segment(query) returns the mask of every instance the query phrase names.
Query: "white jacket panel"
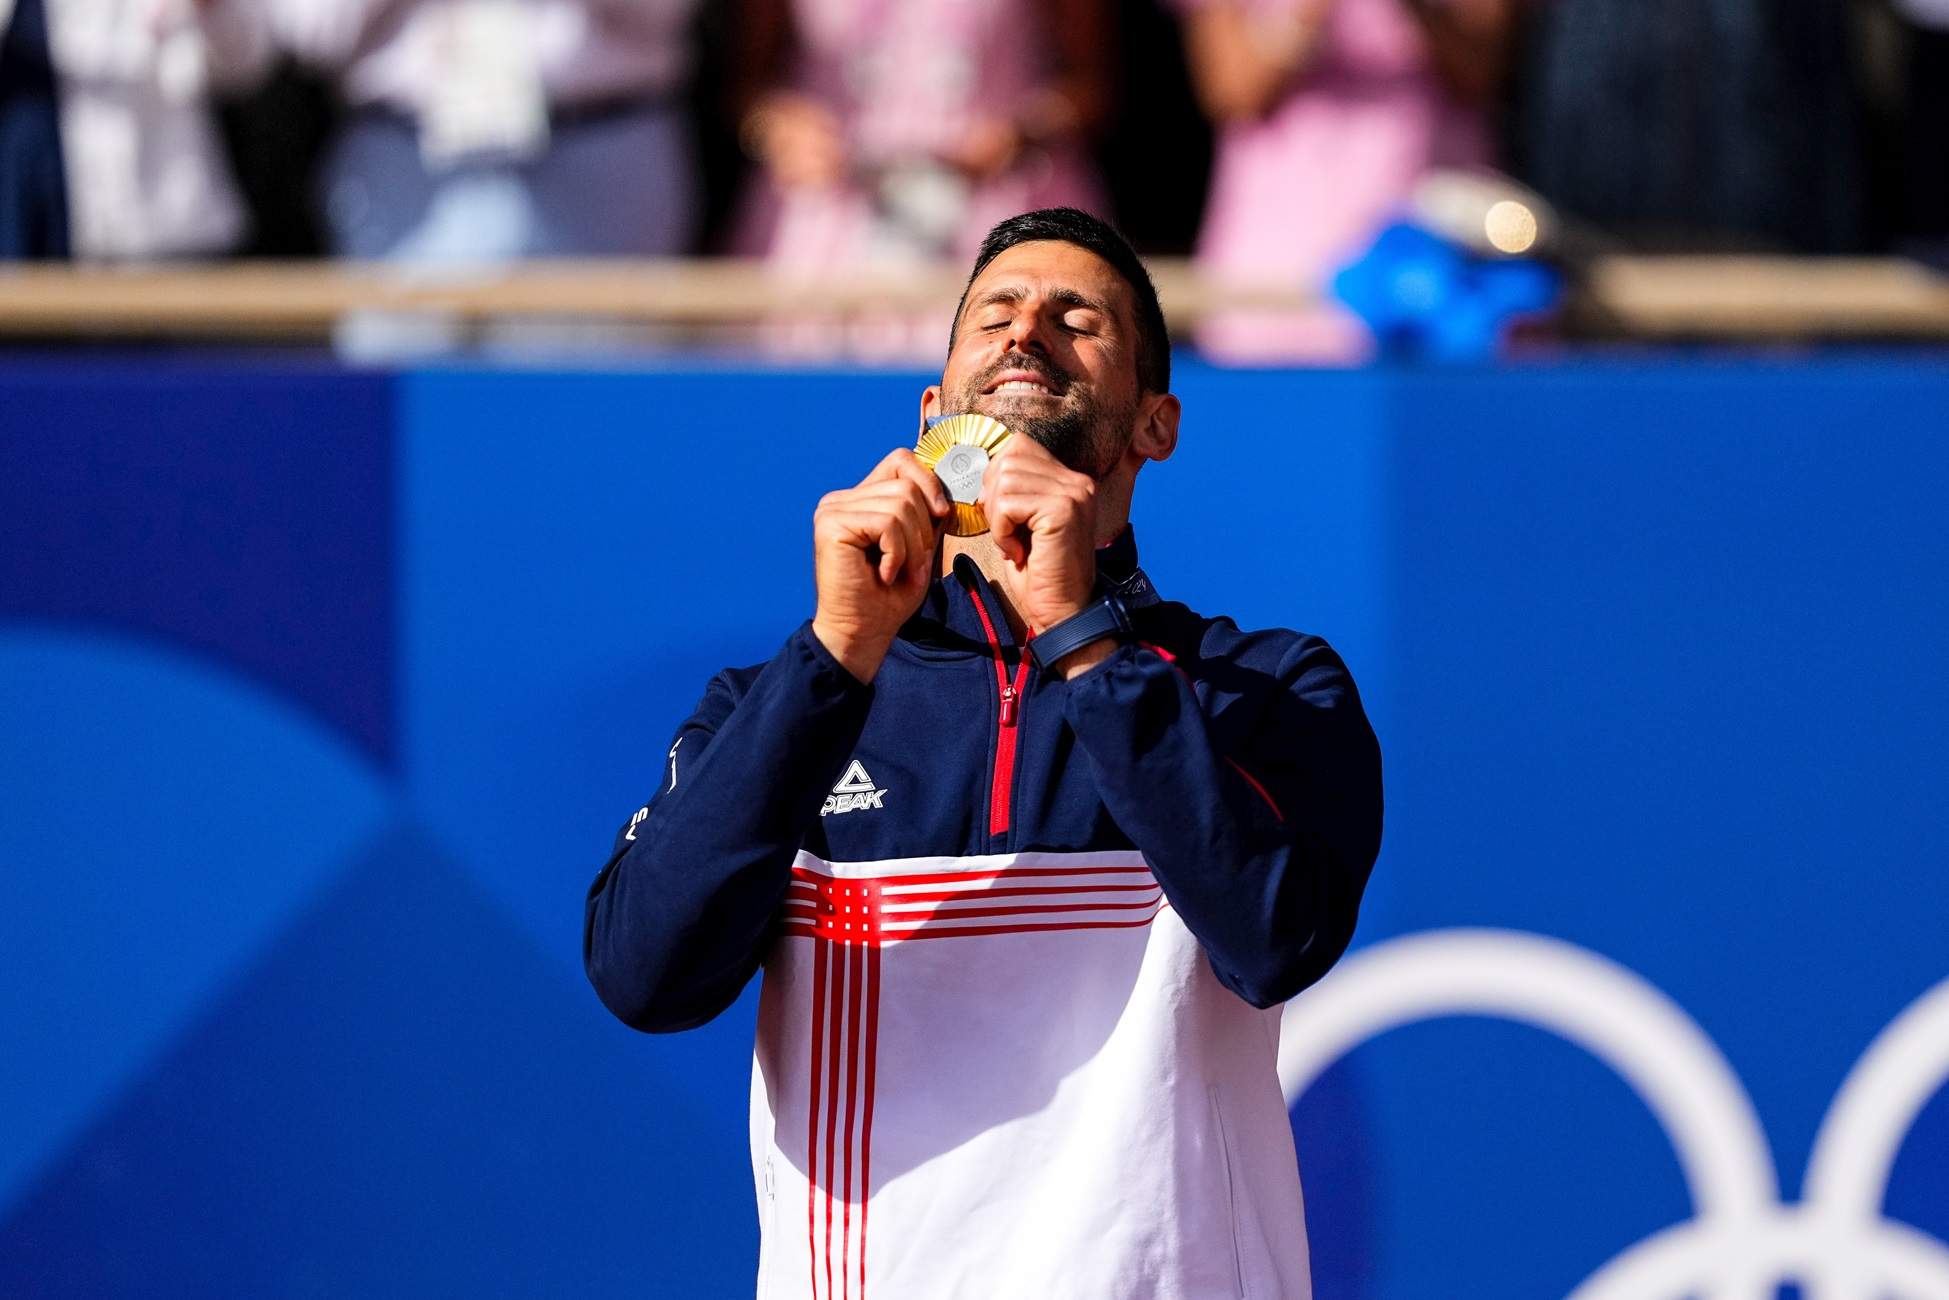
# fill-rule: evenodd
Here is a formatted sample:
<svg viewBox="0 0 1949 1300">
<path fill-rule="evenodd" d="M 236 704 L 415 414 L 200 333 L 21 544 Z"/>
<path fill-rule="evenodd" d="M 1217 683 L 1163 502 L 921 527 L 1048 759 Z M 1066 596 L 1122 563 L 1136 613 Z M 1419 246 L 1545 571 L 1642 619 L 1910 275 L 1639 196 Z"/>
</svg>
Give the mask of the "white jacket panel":
<svg viewBox="0 0 1949 1300">
<path fill-rule="evenodd" d="M 1139 852 L 1017 854 L 838 865 L 800 854 L 782 928 L 765 967 L 752 1090 L 752 1149 L 763 1237 L 759 1294 L 767 1299 L 1060 1297 L 1064 1300 L 1198 1300 L 1236 1296 L 1304 1300 L 1310 1295 L 1303 1208 L 1288 1115 L 1276 1076 L 1279 1009 L 1258 1010 L 1216 982 L 1200 945 L 1169 908 Z"/>
</svg>

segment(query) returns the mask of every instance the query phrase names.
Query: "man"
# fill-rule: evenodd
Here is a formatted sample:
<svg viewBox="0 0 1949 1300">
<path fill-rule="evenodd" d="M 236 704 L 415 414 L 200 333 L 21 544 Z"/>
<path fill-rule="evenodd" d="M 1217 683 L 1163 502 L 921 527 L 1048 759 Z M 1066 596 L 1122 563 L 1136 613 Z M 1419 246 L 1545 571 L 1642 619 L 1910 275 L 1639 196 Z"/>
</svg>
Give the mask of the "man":
<svg viewBox="0 0 1949 1300">
<path fill-rule="evenodd" d="M 680 1030 L 711 1019 L 764 967 L 752 1090 L 752 1148 L 763 1240 L 758 1292 L 765 1297 L 1304 1297 L 1309 1290 L 1301 1197 L 1287 1115 L 1275 1073 L 1279 1004 L 1319 978 L 1346 948 L 1380 833 L 1379 752 L 1343 663 L 1321 640 L 1287 631 L 1248 632 L 1158 599 L 1138 568 L 1127 516 L 1137 471 L 1174 450 L 1178 423 L 1163 319 L 1146 272 L 1120 236 L 1084 213 L 1056 208 L 1005 220 L 988 235 L 956 315 L 948 361 L 920 414 L 979 411 L 1013 428 L 981 480 L 988 535 L 942 538 L 949 495 L 907 450 L 893 451 L 859 486 L 827 495 L 813 519 L 818 609 L 768 665 L 720 674 L 675 738 L 657 795 L 630 820 L 588 898 L 584 959 L 610 1010 L 646 1031 Z"/>
</svg>

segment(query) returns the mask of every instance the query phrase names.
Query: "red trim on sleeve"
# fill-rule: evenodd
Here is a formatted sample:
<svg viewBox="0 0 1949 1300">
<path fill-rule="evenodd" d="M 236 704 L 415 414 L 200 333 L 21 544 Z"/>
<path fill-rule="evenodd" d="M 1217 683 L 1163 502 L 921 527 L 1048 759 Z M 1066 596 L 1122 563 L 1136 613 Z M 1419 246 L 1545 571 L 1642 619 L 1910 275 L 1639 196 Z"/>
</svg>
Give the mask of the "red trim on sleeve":
<svg viewBox="0 0 1949 1300">
<path fill-rule="evenodd" d="M 1281 823 L 1285 821 L 1282 811 L 1263 784 L 1241 765 L 1227 756 L 1221 756 L 1258 794 L 1267 804 Z M 1156 653 L 1174 668 L 1187 685 L 1191 685 L 1191 678 L 1178 663 L 1175 655 L 1163 647 L 1151 642 L 1138 642 L 1144 647 Z"/>
<path fill-rule="evenodd" d="M 1261 782 L 1242 766 L 1227 756 L 1224 760 L 1250 785 L 1269 806 L 1278 820 L 1284 822 L 1283 812 Z"/>
</svg>

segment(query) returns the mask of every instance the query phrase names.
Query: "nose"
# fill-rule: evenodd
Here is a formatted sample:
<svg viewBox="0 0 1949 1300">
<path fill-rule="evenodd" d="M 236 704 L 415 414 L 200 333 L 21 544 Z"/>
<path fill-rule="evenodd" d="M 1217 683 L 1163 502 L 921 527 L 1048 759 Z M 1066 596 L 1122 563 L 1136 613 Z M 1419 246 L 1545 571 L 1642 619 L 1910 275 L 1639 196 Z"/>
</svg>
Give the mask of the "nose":
<svg viewBox="0 0 1949 1300">
<path fill-rule="evenodd" d="M 1037 304 L 1023 304 L 1022 309 L 1016 312 L 1009 326 L 1007 337 L 1008 350 L 1028 352 L 1043 358 L 1049 357 L 1049 344 L 1042 312 Z"/>
</svg>

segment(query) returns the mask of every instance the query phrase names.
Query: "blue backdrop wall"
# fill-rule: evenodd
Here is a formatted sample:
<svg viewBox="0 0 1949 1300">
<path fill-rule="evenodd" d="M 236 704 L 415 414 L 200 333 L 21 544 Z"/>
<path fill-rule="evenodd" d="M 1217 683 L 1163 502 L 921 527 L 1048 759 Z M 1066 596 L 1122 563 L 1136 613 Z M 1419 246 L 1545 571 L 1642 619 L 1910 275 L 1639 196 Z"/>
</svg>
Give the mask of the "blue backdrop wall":
<svg viewBox="0 0 1949 1300">
<path fill-rule="evenodd" d="M 810 609 L 809 514 L 819 493 L 852 482 L 914 426 L 921 375 L 740 372 L 354 374 L 281 362 L 0 361 L 0 1231 L 0 1294 L 45 1296 L 550 1294 L 749 1295 L 757 1234 L 743 1136 L 753 996 L 701 1032 L 649 1039 L 607 1020 L 579 970 L 581 898 L 616 829 L 656 782 L 670 732 L 720 665 L 761 661 Z M 1182 449 L 1140 480 L 1135 516 L 1147 568 L 1164 593 L 1206 610 L 1325 633 L 1353 666 L 1384 744 L 1390 818 L 1359 944 L 1460 925 L 1556 935 L 1620 963 L 1665 992 L 1704 1029 L 1749 1092 L 1790 1202 L 1831 1097 L 1878 1031 L 1949 973 L 1949 700 L 1943 502 L 1949 499 L 1949 365 L 1868 360 L 1717 364 L 1666 359 L 1479 372 L 1233 373 L 1185 368 Z M 1530 1025 L 1466 1017 L 1390 1030 L 1339 1060 L 1295 1108 L 1320 1297 L 1559 1297 L 1638 1240 L 1693 1213 L 1671 1141 L 1632 1088 L 1582 1052 Z M 1886 1192 L 1888 1215 L 1949 1239 L 1949 1097 L 1938 1093 L 1905 1138 Z"/>
</svg>

